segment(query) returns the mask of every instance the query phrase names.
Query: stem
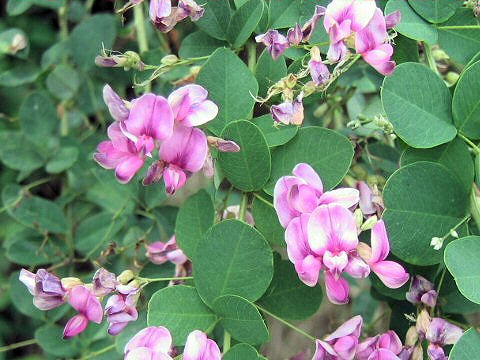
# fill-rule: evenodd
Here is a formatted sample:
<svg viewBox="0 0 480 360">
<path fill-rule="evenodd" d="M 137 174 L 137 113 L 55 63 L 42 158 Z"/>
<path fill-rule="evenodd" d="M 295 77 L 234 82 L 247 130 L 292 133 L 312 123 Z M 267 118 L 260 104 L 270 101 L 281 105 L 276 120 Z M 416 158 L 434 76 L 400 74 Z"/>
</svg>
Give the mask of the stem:
<svg viewBox="0 0 480 360">
<path fill-rule="evenodd" d="M 249 42 L 247 45 L 248 61 L 248 66 L 252 73 L 255 74 L 256 62 L 256 43 L 252 42 Z"/>
<path fill-rule="evenodd" d="M 112 344 L 100 350 L 93 352 L 82 357 L 80 360 L 84 360 L 94 358 L 111 350 L 115 348 L 115 344 Z"/>
<path fill-rule="evenodd" d="M 137 279 L 142 281 L 146 281 L 147 283 L 147 284 L 155 282 L 168 281 L 175 281 L 188 280 L 192 280 L 193 278 L 193 276 L 187 276 L 185 277 L 175 277 L 157 278 L 144 278 L 138 277 Z"/>
<path fill-rule="evenodd" d="M 5 352 L 19 348 L 32 345 L 37 344 L 37 340 L 35 339 L 29 339 L 31 340 L 27 340 L 11 344 L 6 346 L 0 347 L 0 353 Z"/>
<path fill-rule="evenodd" d="M 271 207 L 274 207 L 274 205 L 270 202 L 258 194 L 257 193 L 253 193 L 254 197 L 255 197 L 267 205 Z"/>
<path fill-rule="evenodd" d="M 239 215 L 239 220 L 244 221 L 245 221 L 246 216 L 247 200 L 247 194 L 245 193 L 243 193 L 241 202 L 240 206 Z"/>
<path fill-rule="evenodd" d="M 311 340 L 315 342 L 316 338 L 311 335 L 307 333 L 301 329 L 297 327 L 283 319 L 273 314 L 267 310 L 263 308 L 258 305 L 256 305 L 257 308 L 264 313 L 272 317 L 281 322 L 295 331 L 303 335 Z"/>
<path fill-rule="evenodd" d="M 437 288 L 437 297 L 440 293 L 440 291 L 442 287 L 446 271 L 446 267 L 444 266 L 439 282 Z"/>
<path fill-rule="evenodd" d="M 424 49 L 427 62 L 430 68 L 431 69 L 438 75 L 440 76 L 435 60 L 432 53 L 432 50 L 429 44 L 425 42 L 424 43 Z"/>
<path fill-rule="evenodd" d="M 480 148 L 476 145 L 469 139 L 464 135 L 462 133 L 458 132 L 458 136 L 464 140 L 474 151 L 477 155 L 480 155 Z"/>
<path fill-rule="evenodd" d="M 225 330 L 224 333 L 223 346 L 222 353 L 224 354 L 230 349 L 231 337 L 230 333 Z"/>
<path fill-rule="evenodd" d="M 460 25 L 456 26 L 438 26 L 437 29 L 448 30 L 461 30 L 476 29 L 480 29 L 480 25 Z"/>
<path fill-rule="evenodd" d="M 143 10 L 143 3 L 139 3 L 138 5 L 134 6 L 134 18 L 137 35 L 137 39 L 140 55 L 144 52 L 148 51 L 148 43 L 145 25 L 145 20 Z M 145 91 L 150 93 L 151 89 L 151 83 L 147 83 L 145 86 Z"/>
</svg>

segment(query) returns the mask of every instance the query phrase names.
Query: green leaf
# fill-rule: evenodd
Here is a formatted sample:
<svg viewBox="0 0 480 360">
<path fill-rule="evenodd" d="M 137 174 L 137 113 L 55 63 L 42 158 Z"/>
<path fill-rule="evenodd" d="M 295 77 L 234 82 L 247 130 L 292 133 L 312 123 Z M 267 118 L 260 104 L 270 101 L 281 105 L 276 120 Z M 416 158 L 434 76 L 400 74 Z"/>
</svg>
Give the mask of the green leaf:
<svg viewBox="0 0 480 360">
<path fill-rule="evenodd" d="M 100 54 L 103 48 L 108 49 L 112 49 L 114 41 L 116 37 L 116 28 L 115 19 L 112 15 L 102 14 L 97 14 L 88 18 L 75 27 L 70 36 L 70 46 L 74 61 L 77 65 L 83 69 L 89 69 L 95 67 L 95 57 Z"/>
<path fill-rule="evenodd" d="M 39 75 L 40 71 L 38 67 L 34 65 L 28 64 L 20 64 L 11 69 L 4 71 L 0 74 L 0 86 L 9 87 L 14 87 L 31 83 L 35 81 Z"/>
<path fill-rule="evenodd" d="M 22 103 L 19 114 L 20 120 L 20 124 L 26 137 L 36 144 L 40 144 L 45 143 L 45 139 L 52 136 L 54 132 L 58 129 L 59 121 L 54 103 L 50 98 L 50 97 L 39 91 L 37 91 L 30 94 Z"/>
<path fill-rule="evenodd" d="M 449 360 L 460 360 L 473 359 L 477 358 L 480 351 L 480 335 L 475 328 L 471 328 L 467 331 L 466 331 L 453 347 L 449 355 Z"/>
<path fill-rule="evenodd" d="M 313 16 L 315 6 L 318 2 L 306 0 L 287 1 L 269 0 L 269 10 L 268 17 L 269 29 L 278 29 L 292 27 L 298 22 L 302 16 L 310 17 Z M 325 1 L 323 5 L 327 5 Z"/>
<path fill-rule="evenodd" d="M 45 352 L 56 357 L 67 358 L 73 358 L 80 354 L 81 348 L 81 344 L 78 338 L 70 339 L 67 340 L 63 339 L 63 328 L 54 324 L 47 324 L 38 328 L 35 332 L 35 338 L 42 349 Z"/>
<path fill-rule="evenodd" d="M 445 21 L 449 19 L 456 11 L 463 4 L 459 1 L 443 0 L 429 0 L 425 1 L 412 1 L 408 3 L 415 11 L 415 12 L 428 21 L 432 23 L 440 23 Z"/>
<path fill-rule="evenodd" d="M 268 51 L 268 49 L 264 49 L 257 62 L 255 74 L 257 81 L 259 85 L 259 89 L 258 93 L 260 97 L 265 97 L 269 88 L 273 85 L 279 80 L 287 75 L 287 69 L 284 56 L 283 56 L 276 60 L 273 59 L 271 55 Z"/>
<path fill-rule="evenodd" d="M 398 1 L 394 0 L 388 2 L 385 8 L 385 14 L 390 14 L 397 10 L 401 12 L 402 16 L 400 23 L 396 25 L 395 29 L 401 34 L 409 38 L 420 41 L 425 41 L 431 45 L 437 44 L 438 38 L 437 29 L 427 22 L 418 15 L 415 12 L 409 4 L 409 1 Z"/>
<path fill-rule="evenodd" d="M 228 180 L 237 188 L 244 191 L 251 191 L 261 189 L 270 177 L 271 163 L 271 159 L 270 152 L 265 137 L 257 126 L 248 121 L 241 120 L 229 123 L 221 133 L 221 138 L 235 141 L 240 147 L 240 152 L 219 152 L 218 159 L 221 169 Z"/>
<path fill-rule="evenodd" d="M 202 68 L 198 76 L 197 83 L 208 89 L 209 93 L 209 98 L 215 102 L 219 108 L 219 112 L 216 119 L 208 123 L 208 127 L 214 134 L 219 135 L 225 126 L 230 122 L 250 116 L 253 108 L 258 91 L 258 85 L 256 79 L 246 65 L 230 50 L 223 48 L 216 50 Z M 216 5 L 224 3 L 214 0 Z"/>
<path fill-rule="evenodd" d="M 197 247 L 199 243 L 209 228 L 213 225 L 215 218 L 215 210 L 214 205 L 210 196 L 206 191 L 202 190 L 188 198 L 178 212 L 175 228 L 176 240 L 179 246 L 190 259 L 194 259 Z"/>
<path fill-rule="evenodd" d="M 150 300 L 148 305 L 147 322 L 149 326 L 163 326 L 169 329 L 173 337 L 175 345 L 180 346 L 185 344 L 187 337 L 191 331 L 196 330 L 206 331 L 212 328 L 217 320 L 216 316 L 202 301 L 194 287 L 181 285 L 171 287 L 167 287 L 156 292 Z"/>
<path fill-rule="evenodd" d="M 10 295 L 14 308 L 22 314 L 35 319 L 42 319 L 44 314 L 43 312 L 36 308 L 33 304 L 33 300 L 32 296 L 27 289 L 23 283 L 19 281 L 19 271 L 16 271 L 11 274 L 9 279 L 10 291 Z"/>
<path fill-rule="evenodd" d="M 395 49 L 393 59 L 399 64 L 406 62 L 419 62 L 419 55 L 418 42 L 400 34 L 399 33 L 395 39 Z"/>
<path fill-rule="evenodd" d="M 478 80 L 480 76 L 480 62 L 476 62 L 465 70 L 459 79 L 454 93 L 452 107 L 454 122 L 460 132 L 471 138 L 476 139 L 480 139 L 480 98 L 477 96 L 480 91 L 480 84 Z"/>
<path fill-rule="evenodd" d="M 197 31 L 190 34 L 185 37 L 182 42 L 179 50 L 179 54 L 180 58 L 187 58 L 207 56 L 213 53 L 217 48 L 224 47 L 227 43 L 212 37 L 201 31 Z"/>
<path fill-rule="evenodd" d="M 76 230 L 75 239 L 75 248 L 83 254 L 87 254 L 103 242 L 102 246 L 99 247 L 99 251 L 101 250 L 110 243 L 115 234 L 119 232 L 125 224 L 127 218 L 121 217 L 112 218 L 112 215 L 108 213 L 100 213 L 91 216 L 82 221 Z"/>
<path fill-rule="evenodd" d="M 349 169 L 354 153 L 352 144 L 346 137 L 330 129 L 315 127 L 306 127 L 299 129 L 297 135 L 287 144 L 272 151 L 272 170 L 270 179 L 264 189 L 268 194 L 272 195 L 275 184 L 280 177 L 290 175 L 294 167 L 299 163 L 304 162 L 310 165 L 314 168 L 321 178 L 325 189 L 327 190 L 332 188 L 339 184 Z"/>
<path fill-rule="evenodd" d="M 31 2 L 27 0 L 8 0 L 7 7 L 6 6 L 7 14 L 10 16 L 14 16 L 22 14 L 32 6 Z"/>
<path fill-rule="evenodd" d="M 270 148 L 278 146 L 283 145 L 292 139 L 297 133 L 299 127 L 294 125 L 287 125 L 275 126 L 274 120 L 271 114 L 265 114 L 252 120 L 260 129 L 263 133 L 266 139 L 267 143 Z"/>
<path fill-rule="evenodd" d="M 255 198 L 253 206 L 253 216 L 255 220 L 255 226 L 265 238 L 272 246 L 275 245 L 286 246 L 284 238 L 284 233 L 285 231 L 278 221 L 278 217 L 272 205 L 268 205 L 263 201 L 257 198 Z"/>
<path fill-rule="evenodd" d="M 216 298 L 223 295 L 239 295 L 251 301 L 255 301 L 261 297 L 271 282 L 273 274 L 273 258 L 272 251 L 266 241 L 260 233 L 249 225 L 237 220 L 227 220 L 214 225 L 202 239 L 197 249 L 194 267 L 194 274 L 195 284 L 200 295 L 207 304 L 211 305 Z"/>
<path fill-rule="evenodd" d="M 62 172 L 68 169 L 77 161 L 79 154 L 78 148 L 71 146 L 67 146 L 59 149 L 59 152 L 47 163 L 45 168 L 48 173 L 57 174 Z"/>
<path fill-rule="evenodd" d="M 450 142 L 430 149 L 421 149 L 407 148 L 403 153 L 401 157 L 401 164 L 404 166 L 415 162 L 422 161 L 438 162 L 450 170 L 451 170 L 461 184 L 465 194 L 469 194 L 472 187 L 474 176 L 474 169 L 472 157 L 468 147 L 463 141 L 457 138 Z"/>
<path fill-rule="evenodd" d="M 264 10 L 264 0 L 259 0 L 257 1 L 248 1 L 235 11 L 227 29 L 227 40 L 232 44 L 233 48 L 239 48 L 246 42 L 259 23 Z"/>
<path fill-rule="evenodd" d="M 446 22 L 438 25 L 438 42 L 441 48 L 448 53 L 451 58 L 462 64 L 466 64 L 480 49 L 480 28 L 475 29 L 461 28 L 464 26 L 474 25 L 475 26 L 480 26 L 480 21 L 475 17 L 474 17 L 471 9 L 461 8 Z M 456 28 L 447 28 L 452 26 Z"/>
<path fill-rule="evenodd" d="M 239 296 L 233 295 L 225 295 L 214 300 L 213 307 L 215 313 L 221 317 L 220 323 L 231 335 L 235 339 L 239 341 L 254 345 L 261 344 L 269 340 L 269 333 L 264 321 L 256 306 L 247 300 Z"/>
<path fill-rule="evenodd" d="M 279 255 L 274 262 L 274 276 L 271 283 L 264 296 L 258 302 L 259 305 L 275 315 L 285 319 L 300 320 L 305 319 L 315 314 L 319 308 L 323 297 L 321 286 L 311 287 L 304 284 L 299 278 L 292 263 L 287 260 L 281 260 Z"/>
<path fill-rule="evenodd" d="M 231 10 L 228 1 L 206 0 L 204 7 L 205 11 L 204 15 L 196 22 L 197 26 L 203 31 L 209 35 L 217 39 L 221 40 L 225 40 L 228 26 L 229 26 Z"/>
<path fill-rule="evenodd" d="M 77 72 L 70 66 L 65 64 L 61 64 L 54 69 L 48 76 L 46 80 L 46 84 L 49 91 L 57 98 L 61 100 L 68 100 L 72 98 L 75 94 L 79 88 L 80 82 Z"/>
<path fill-rule="evenodd" d="M 4 206 L 8 206 L 7 210 L 9 214 L 24 225 L 43 231 L 49 231 L 55 233 L 66 233 L 68 228 L 67 220 L 61 209 L 56 203 L 36 196 L 24 195 L 21 186 L 11 184 L 4 187 L 2 193 L 2 199 Z"/>
<path fill-rule="evenodd" d="M 0 131 L 0 159 L 6 166 L 12 169 L 28 172 L 36 169 L 40 167 L 44 164 L 44 159 L 38 152 L 34 145 L 29 142 L 23 132 L 17 131 Z"/>
<path fill-rule="evenodd" d="M 260 359 L 259 355 L 256 349 L 252 346 L 248 344 L 241 343 L 234 346 L 223 356 L 223 360 L 256 360 Z"/>
<path fill-rule="evenodd" d="M 445 249 L 445 263 L 448 269 L 454 278 L 458 288 L 462 294 L 468 299 L 473 302 L 480 304 L 480 290 L 478 286 L 480 279 L 480 262 L 478 261 L 480 254 L 480 236 L 469 236 L 451 242 Z"/>
<path fill-rule="evenodd" d="M 389 120 L 392 124 L 397 135 L 410 146 L 418 148 L 430 148 L 451 141 L 456 135 L 456 130 L 452 123 L 451 106 L 451 95 L 445 83 L 431 70 L 422 64 L 414 63 L 404 63 L 399 65 L 393 75 L 386 77 L 383 83 L 381 95 L 384 108 Z M 403 3 L 401 0 L 394 3 Z"/>
<path fill-rule="evenodd" d="M 442 250 L 435 250 L 430 245 L 432 237 L 442 237 L 450 231 L 464 217 L 467 207 L 467 197 L 454 174 L 441 164 L 428 162 L 417 162 L 397 170 L 388 180 L 383 192 L 385 207 L 384 217 L 388 231 L 393 254 L 406 262 L 417 265 L 433 265 L 442 261 Z"/>
</svg>

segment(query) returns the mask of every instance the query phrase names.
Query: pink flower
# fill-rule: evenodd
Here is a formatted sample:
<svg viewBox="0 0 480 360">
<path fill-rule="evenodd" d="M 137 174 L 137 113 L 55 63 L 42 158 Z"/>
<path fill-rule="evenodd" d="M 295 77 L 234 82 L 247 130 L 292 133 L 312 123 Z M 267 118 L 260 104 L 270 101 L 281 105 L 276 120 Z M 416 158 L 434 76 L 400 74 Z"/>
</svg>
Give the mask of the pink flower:
<svg viewBox="0 0 480 360">
<path fill-rule="evenodd" d="M 422 303 L 430 307 L 435 307 L 438 295 L 437 291 L 435 289 L 434 284 L 429 281 L 420 275 L 416 275 L 413 279 L 410 291 L 406 293 L 407 300 L 413 304 L 417 304 Z"/>
<path fill-rule="evenodd" d="M 129 111 L 124 102 L 116 92 L 107 84 L 103 87 L 103 99 L 108 108 L 111 115 L 114 120 L 119 121 L 123 121 L 127 119 L 129 115 Z"/>
<path fill-rule="evenodd" d="M 139 295 L 140 289 L 135 287 L 122 286 L 118 288 L 120 293 L 111 296 L 107 301 L 105 307 L 105 311 L 109 324 L 108 333 L 111 335 L 118 335 L 127 326 L 129 322 L 136 321 L 138 318 L 138 313 L 136 309 L 136 305 Z"/>
<path fill-rule="evenodd" d="M 390 250 L 389 241 L 384 222 L 380 219 L 373 228 L 371 234 L 371 250 L 367 245 L 363 243 L 360 245 L 358 250 L 364 260 L 367 262 L 371 269 L 387 287 L 396 289 L 404 285 L 409 280 L 409 275 L 401 265 L 395 262 L 384 260 L 388 257 Z"/>
<path fill-rule="evenodd" d="M 304 118 L 304 109 L 302 100 L 303 96 L 301 93 L 293 102 L 285 102 L 278 105 L 273 105 L 270 110 L 274 119 L 277 123 L 281 123 L 287 125 L 293 124 L 294 125 L 302 125 Z"/>
<path fill-rule="evenodd" d="M 255 39 L 257 43 L 263 43 L 267 48 L 274 60 L 277 60 L 286 50 L 290 45 L 286 37 L 278 32 L 277 30 L 268 30 L 268 32 L 263 34 L 257 35 Z"/>
<path fill-rule="evenodd" d="M 93 292 L 97 297 L 102 297 L 107 295 L 115 290 L 118 283 L 116 279 L 116 275 L 110 272 L 103 268 L 99 268 L 95 273 L 93 279 Z"/>
<path fill-rule="evenodd" d="M 385 19 L 381 10 L 377 8 L 372 19 L 367 26 L 357 33 L 355 37 L 355 46 L 356 52 L 362 55 L 365 61 L 375 68 L 379 72 L 384 75 L 390 75 L 394 71 L 396 64 L 395 62 L 390 60 L 393 53 L 393 47 L 388 42 L 388 37 Z"/>
<path fill-rule="evenodd" d="M 360 278 L 368 276 L 370 269 L 357 255 L 356 250 L 358 243 L 356 222 L 351 212 L 342 205 L 334 204 L 322 205 L 313 211 L 308 222 L 308 241 L 311 249 L 317 254 L 322 256 L 322 260 L 325 270 L 325 279 L 327 294 L 330 301 L 336 304 L 346 304 L 349 300 L 349 286 L 347 281 L 341 276 L 344 271 L 348 273 L 353 277 Z"/>
<path fill-rule="evenodd" d="M 323 184 L 319 176 L 311 166 L 305 163 L 301 163 L 296 165 L 292 172 L 294 176 L 285 176 L 280 178 L 275 185 L 274 194 L 274 205 L 281 225 L 286 228 L 291 220 L 303 213 L 312 213 L 319 205 L 328 204 L 338 204 L 343 206 L 349 208 L 357 204 L 359 200 L 358 190 L 351 188 L 341 188 L 326 192 L 323 191 Z"/>
<path fill-rule="evenodd" d="M 386 27 L 387 29 L 391 29 L 395 27 L 398 23 L 400 23 L 402 16 L 401 12 L 397 10 L 397 11 L 394 12 L 386 16 L 385 17 Z"/>
<path fill-rule="evenodd" d="M 177 245 L 176 238 L 174 234 L 167 243 L 165 243 L 158 241 L 151 244 L 147 246 L 147 251 L 146 256 L 155 264 L 161 265 L 168 261 L 178 265 L 185 263 L 188 259 L 181 249 Z"/>
<path fill-rule="evenodd" d="M 137 333 L 126 345 L 124 350 L 125 356 L 124 360 L 171 360 L 172 358 L 168 355 L 171 349 L 172 343 L 172 338 L 169 331 L 164 327 L 158 327 L 150 326 Z"/>
<path fill-rule="evenodd" d="M 171 136 L 173 131 L 174 119 L 172 110 L 167 100 L 163 97 L 152 94 L 146 94 L 133 101 L 133 105 L 128 118 L 124 123 L 124 127 L 120 127 L 127 137 L 129 137 L 135 144 L 137 151 L 142 151 L 149 156 L 155 147 L 155 140 L 164 140 Z"/>
<path fill-rule="evenodd" d="M 308 42 L 315 31 L 319 22 L 321 17 L 325 14 L 325 10 L 326 10 L 323 6 L 317 5 L 315 9 L 314 15 L 302 26 L 297 23 L 295 27 L 288 30 L 287 35 L 288 42 L 292 45 L 298 45 L 302 42 Z"/>
<path fill-rule="evenodd" d="M 285 233 L 285 238 L 287 245 L 287 253 L 290 260 L 294 265 L 300 279 L 303 282 L 307 285 L 313 287 L 318 283 L 319 273 L 322 267 L 322 260 L 320 255 L 311 250 L 308 240 L 307 227 L 310 216 L 309 214 L 302 214 L 298 217 L 292 219 L 289 223 Z"/>
<path fill-rule="evenodd" d="M 463 330 L 459 327 L 450 323 L 443 319 L 439 318 L 433 318 L 426 333 L 426 338 L 430 343 L 427 350 L 429 356 L 431 360 L 445 360 L 449 358 L 444 354 L 443 345 L 452 345 L 456 343 L 460 338 L 463 334 Z"/>
<path fill-rule="evenodd" d="M 373 17 L 377 7 L 375 1 L 371 0 L 334 0 L 326 7 L 325 14 L 324 25 L 327 32 L 330 36 L 330 40 L 331 44 L 327 56 L 330 61 L 334 62 L 343 60 L 347 51 L 344 41 L 348 39 L 352 34 L 361 30 L 368 24 Z"/>
<path fill-rule="evenodd" d="M 311 50 L 311 58 L 308 64 L 309 71 L 313 81 L 316 85 L 320 86 L 328 82 L 330 78 L 330 72 L 328 68 L 322 61 L 319 48 L 314 46 Z"/>
<path fill-rule="evenodd" d="M 316 339 L 316 351 L 312 359 L 313 360 L 353 360 L 355 355 L 356 349 L 361 331 L 363 320 L 361 316 L 355 316 L 342 325 L 333 333 L 325 338 L 324 341 Z"/>
<path fill-rule="evenodd" d="M 119 182 L 124 183 L 128 183 L 142 167 L 145 161 L 145 148 L 138 150 L 135 144 L 132 140 L 125 136 L 120 127 L 120 122 L 115 122 L 108 127 L 108 135 L 111 141 L 104 141 L 99 144 L 97 148 L 97 153 L 94 154 L 94 158 L 97 163 L 106 169 L 115 169 L 116 176 Z"/>
<path fill-rule="evenodd" d="M 172 11 L 171 0 L 150 0 L 150 4 L 149 13 L 151 21 L 156 25 L 161 22 L 164 18 L 166 18 L 170 15 Z"/>
<path fill-rule="evenodd" d="M 185 346 L 183 356 L 183 360 L 221 360 L 221 354 L 218 345 L 212 340 L 207 338 L 206 334 L 198 330 L 195 330 L 189 334 Z"/>
<path fill-rule="evenodd" d="M 102 306 L 96 296 L 86 287 L 82 285 L 78 285 L 71 289 L 69 293 L 69 302 L 72 307 L 79 312 L 79 313 L 68 321 L 65 327 L 63 336 L 65 339 L 73 337 L 84 331 L 87 327 L 90 321 L 94 322 L 98 324 L 101 323 L 103 316 Z"/>
<path fill-rule="evenodd" d="M 376 213 L 377 209 L 374 202 L 374 193 L 367 184 L 367 183 L 363 181 L 359 181 L 356 186 L 359 191 L 360 198 L 359 205 L 361 210 L 364 215 L 371 215 Z"/>
<path fill-rule="evenodd" d="M 172 92 L 168 98 L 168 103 L 170 104 L 176 123 L 189 127 L 202 125 L 210 121 L 216 117 L 218 112 L 218 107 L 211 101 L 207 99 L 208 91 L 201 86 L 193 84 L 190 84 L 182 87 Z"/>
<path fill-rule="evenodd" d="M 363 342 L 359 344 L 357 348 L 356 359 L 359 360 L 399 360 L 397 356 L 402 352 L 403 348 L 401 341 L 398 336 L 394 331 L 391 330 L 381 335 L 378 335 L 374 337 L 368 338 Z"/>
<path fill-rule="evenodd" d="M 301 25 L 297 23 L 295 27 L 289 29 L 287 33 L 287 39 L 290 45 L 299 45 L 303 40 L 303 34 Z"/>
<path fill-rule="evenodd" d="M 204 15 L 205 9 L 197 4 L 195 1 L 191 0 L 179 0 L 178 5 L 178 9 L 182 11 L 182 16 L 186 17 L 190 16 L 191 21 L 196 21 L 198 20 Z"/>
<path fill-rule="evenodd" d="M 39 310 L 50 310 L 59 306 L 65 303 L 65 298 L 66 292 L 59 278 L 43 269 L 39 269 L 36 274 L 34 274 L 24 269 L 20 271 L 19 279 L 27 288 L 30 293 L 34 296 L 33 303 Z"/>
<path fill-rule="evenodd" d="M 164 170 L 163 175 L 167 192 L 171 195 L 184 186 L 188 177 L 192 174 L 201 170 L 207 157 L 208 149 L 207 139 L 204 133 L 200 129 L 189 127 L 177 126 L 174 131 L 172 136 L 163 142 L 160 148 L 160 157 L 167 165 Z"/>
</svg>

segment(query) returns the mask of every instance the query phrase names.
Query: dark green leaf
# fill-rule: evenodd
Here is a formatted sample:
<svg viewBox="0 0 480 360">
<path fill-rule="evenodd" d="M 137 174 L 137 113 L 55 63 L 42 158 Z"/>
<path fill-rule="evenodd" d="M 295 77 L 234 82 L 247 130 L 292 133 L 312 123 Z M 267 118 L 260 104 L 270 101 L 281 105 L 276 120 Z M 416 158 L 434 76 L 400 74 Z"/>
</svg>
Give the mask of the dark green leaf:
<svg viewBox="0 0 480 360">
<path fill-rule="evenodd" d="M 18 131 L 0 131 L 0 159 L 6 166 L 12 169 L 28 172 L 41 167 L 44 163 L 44 159 L 38 152 L 34 145 L 30 143 L 22 132 Z"/>
<path fill-rule="evenodd" d="M 442 0 L 428 0 L 424 1 L 412 1 L 408 4 L 421 16 L 428 21 L 432 23 L 438 23 L 443 22 L 449 19 L 462 4 L 460 1 Z"/>
<path fill-rule="evenodd" d="M 480 335 L 475 328 L 470 328 L 470 329 L 463 334 L 463 335 L 453 347 L 450 353 L 449 360 L 458 360 L 475 359 L 480 352 Z"/>
<path fill-rule="evenodd" d="M 183 40 L 180 47 L 179 54 L 180 58 L 187 58 L 207 56 L 213 53 L 217 48 L 223 47 L 228 44 L 223 41 L 214 38 L 201 31 L 197 31 L 186 36 Z"/>
<path fill-rule="evenodd" d="M 296 135 L 299 128 L 300 127 L 292 125 L 284 126 L 286 125 L 275 126 L 273 118 L 271 114 L 265 114 L 252 120 L 260 129 L 263 133 L 266 139 L 267 143 L 270 148 L 278 146 L 283 145 L 292 139 Z"/>
<path fill-rule="evenodd" d="M 241 343 L 234 346 L 223 356 L 223 360 L 257 360 L 259 359 L 259 355 L 256 349 L 250 345 L 243 343 Z"/>
<path fill-rule="evenodd" d="M 229 24 L 227 32 L 227 40 L 232 44 L 233 48 L 238 48 L 246 42 L 258 24 L 262 16 L 264 9 L 264 0 L 260 0 L 256 1 L 248 1 L 235 11 Z"/>
<path fill-rule="evenodd" d="M 257 63 L 256 68 L 255 74 L 257 81 L 259 85 L 259 96 L 265 97 L 269 88 L 273 85 L 279 80 L 287 75 L 287 69 L 284 56 L 283 56 L 276 60 L 273 59 L 271 55 L 268 51 L 268 49 L 265 49 L 260 56 Z"/>
<path fill-rule="evenodd" d="M 28 84 L 34 82 L 40 74 L 40 71 L 38 67 L 34 65 L 22 65 L 17 66 L 13 68 L 0 73 L 0 86 L 13 87 Z"/>
<path fill-rule="evenodd" d="M 277 215 L 272 205 L 267 204 L 262 200 L 255 198 L 253 208 L 253 214 L 255 221 L 255 226 L 265 238 L 272 246 L 275 245 L 285 246 L 284 235 L 284 231 L 283 227 L 279 223 Z"/>
<path fill-rule="evenodd" d="M 56 357 L 67 358 L 77 357 L 81 350 L 81 342 L 76 338 L 67 340 L 63 339 L 63 328 L 54 324 L 47 324 L 40 327 L 35 331 L 35 338 L 42 349 L 47 353 Z"/>
<path fill-rule="evenodd" d="M 224 40 L 226 39 L 226 35 L 230 20 L 230 14 L 231 10 L 228 1 L 206 0 L 204 7 L 205 11 L 204 16 L 196 22 L 197 26 L 206 33 L 211 36 L 217 39 Z"/>
<path fill-rule="evenodd" d="M 46 80 L 46 84 L 49 91 L 57 98 L 61 100 L 68 100 L 72 98 L 78 90 L 80 81 L 77 72 L 70 66 L 65 64 L 61 64 L 54 69 L 48 76 Z"/>
<path fill-rule="evenodd" d="M 20 120 L 20 124 L 26 137 L 36 144 L 44 144 L 46 138 L 51 137 L 58 128 L 59 122 L 57 115 L 55 106 L 52 100 L 46 95 L 39 91 L 37 91 L 30 94 L 22 103 L 19 114 Z"/>
<path fill-rule="evenodd" d="M 61 147 L 57 154 L 47 163 L 45 168 L 48 173 L 57 174 L 62 172 L 68 169 L 77 161 L 79 154 L 78 148 L 71 146 Z"/>
</svg>

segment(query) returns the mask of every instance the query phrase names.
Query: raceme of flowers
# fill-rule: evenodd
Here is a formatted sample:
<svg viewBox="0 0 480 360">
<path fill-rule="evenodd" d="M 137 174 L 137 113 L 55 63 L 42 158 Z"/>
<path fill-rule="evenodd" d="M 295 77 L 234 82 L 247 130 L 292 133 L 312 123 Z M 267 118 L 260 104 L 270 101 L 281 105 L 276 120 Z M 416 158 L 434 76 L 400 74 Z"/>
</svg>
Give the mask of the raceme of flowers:
<svg viewBox="0 0 480 360">
<path fill-rule="evenodd" d="M 150 165 L 143 184 L 148 185 L 158 181 L 163 177 L 167 193 L 172 194 L 184 186 L 187 180 L 192 174 L 201 170 L 206 163 L 209 156 L 209 143 L 222 151 L 239 151 L 239 147 L 235 143 L 214 137 L 208 139 L 204 132 L 195 126 L 202 125 L 214 119 L 218 112 L 218 107 L 211 101 L 207 99 L 208 93 L 204 88 L 198 85 L 192 84 L 179 88 L 171 93 L 168 98 L 149 93 L 129 102 L 123 100 L 109 85 L 105 85 L 103 92 L 104 100 L 115 122 L 108 127 L 108 136 L 110 140 L 101 142 L 93 158 L 103 167 L 107 169 L 115 169 L 115 174 L 119 182 L 127 183 L 142 169 L 148 157 L 152 159 L 154 151 L 158 148 L 159 160 Z"/>
<path fill-rule="evenodd" d="M 327 296 L 334 304 L 346 304 L 349 300 L 349 286 L 347 280 L 341 275 L 345 272 L 355 278 L 365 278 L 373 271 L 388 288 L 399 288 L 409 280 L 409 275 L 401 265 L 393 261 L 386 260 L 390 251 L 388 235 L 383 220 L 376 222 L 371 230 L 371 240 L 369 245 L 358 240 L 358 235 L 361 230 L 352 211 L 358 205 L 360 198 L 358 190 L 353 188 L 341 188 L 325 192 L 320 177 L 310 165 L 301 162 L 293 170 L 293 175 L 281 177 L 276 183 L 274 191 L 274 204 L 280 223 L 285 229 L 288 257 L 294 265 L 300 279 L 308 286 L 314 286 L 318 283 L 320 272 L 324 271 Z"/>
</svg>

